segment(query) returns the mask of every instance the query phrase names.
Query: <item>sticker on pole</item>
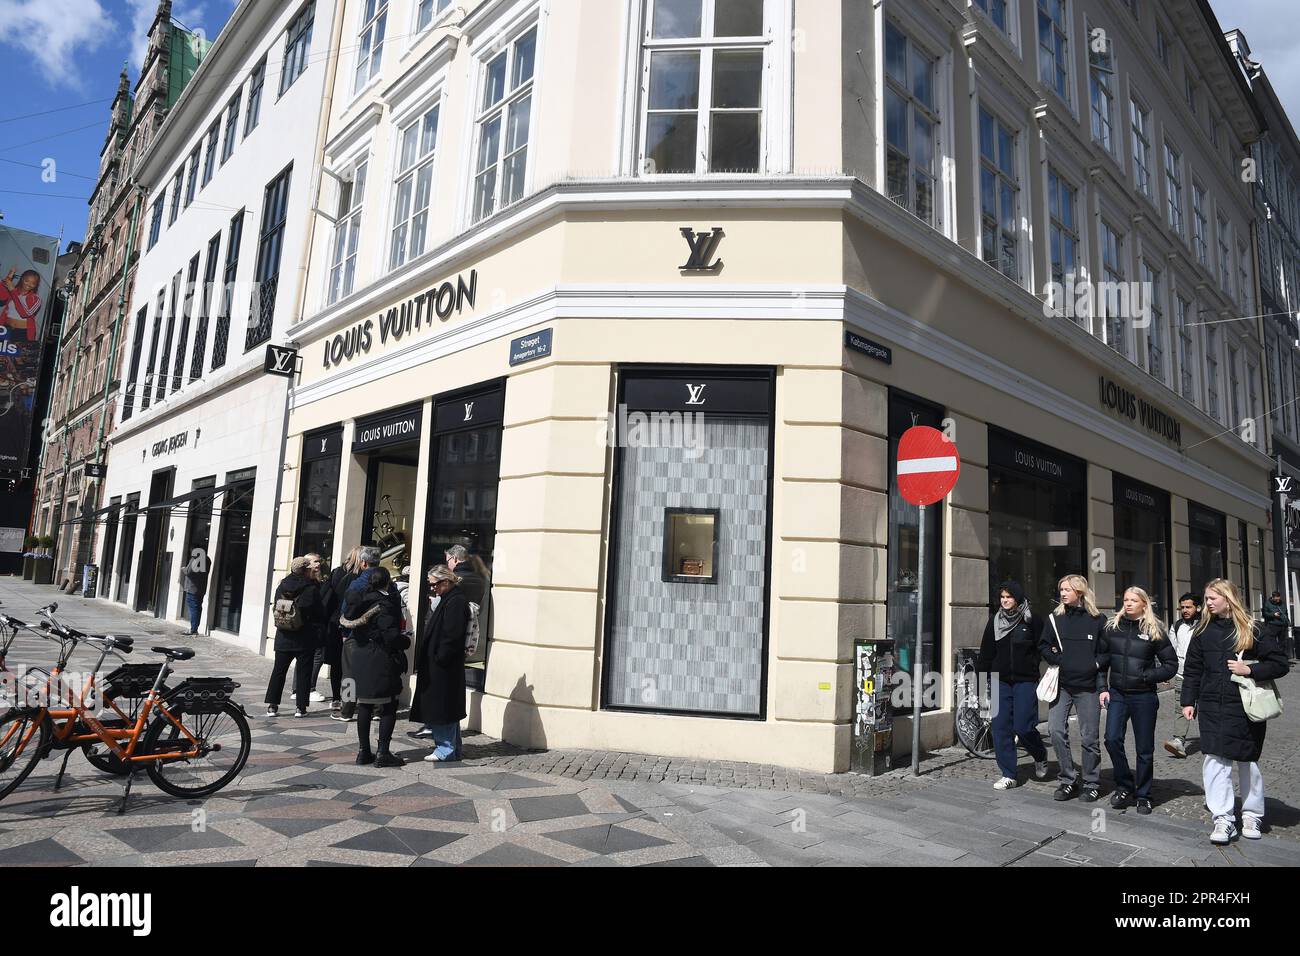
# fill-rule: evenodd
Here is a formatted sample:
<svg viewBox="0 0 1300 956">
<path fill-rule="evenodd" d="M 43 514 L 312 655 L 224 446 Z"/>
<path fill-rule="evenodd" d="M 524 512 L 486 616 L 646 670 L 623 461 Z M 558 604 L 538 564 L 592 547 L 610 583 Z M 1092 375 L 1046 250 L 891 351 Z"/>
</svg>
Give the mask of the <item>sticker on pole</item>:
<svg viewBox="0 0 1300 956">
<path fill-rule="evenodd" d="M 942 499 L 954 488 L 960 473 L 960 458 L 955 443 L 950 441 L 936 428 L 925 426 L 912 426 L 900 438 L 897 456 L 897 471 L 899 492 L 906 501 L 918 506 L 926 506 Z"/>
</svg>

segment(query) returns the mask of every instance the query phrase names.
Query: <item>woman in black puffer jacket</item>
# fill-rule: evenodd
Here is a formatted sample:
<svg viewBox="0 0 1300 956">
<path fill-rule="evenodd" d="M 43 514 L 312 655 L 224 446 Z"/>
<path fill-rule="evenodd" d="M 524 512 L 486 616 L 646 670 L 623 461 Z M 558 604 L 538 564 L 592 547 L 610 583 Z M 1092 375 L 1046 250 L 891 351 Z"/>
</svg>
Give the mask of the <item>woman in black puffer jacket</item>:
<svg viewBox="0 0 1300 956">
<path fill-rule="evenodd" d="M 406 667 L 405 651 L 410 645 L 410 640 L 402 631 L 401 611 L 390 593 L 391 576 L 386 568 L 371 569 L 366 586 L 354 588 L 347 593 L 339 622 L 342 627 L 350 629 L 352 646 L 349 675 L 354 684 L 359 748 L 357 764 L 373 763 L 379 767 L 396 767 L 404 765 L 405 761 L 391 753 L 390 744 L 396 722 L 397 698 L 401 692 L 401 679 Z M 377 753 L 372 755 L 370 749 L 370 726 L 377 707 L 380 716 Z"/>
<path fill-rule="evenodd" d="M 1234 675 L 1252 678 L 1255 682 L 1280 679 L 1290 671 L 1286 654 L 1272 638 L 1260 632 L 1245 609 L 1236 586 L 1224 578 L 1207 583 L 1201 623 L 1188 646 L 1181 699 L 1186 719 L 1200 719 L 1200 748 L 1204 754 L 1203 775 L 1206 803 L 1216 822 L 1210 840 L 1217 844 L 1228 844 L 1237 834 L 1234 817 L 1233 762 L 1238 766 L 1242 805 L 1242 835 L 1249 839 L 1260 839 L 1265 806 L 1263 782 L 1258 763 L 1265 739 L 1266 723 L 1248 720 Z"/>
<path fill-rule="evenodd" d="M 1100 702 L 1108 708 L 1105 743 L 1113 765 L 1116 789 L 1111 798 L 1111 806 L 1120 810 L 1136 804 L 1138 814 L 1150 814 L 1152 807 L 1150 796 L 1154 764 L 1155 728 L 1158 710 L 1157 685 L 1172 678 L 1178 670 L 1177 654 L 1163 626 L 1155 616 L 1149 596 L 1142 588 L 1132 587 L 1125 590 L 1122 609 L 1108 621 L 1106 635 L 1109 654 L 1108 690 L 1101 693 Z M 1137 758 L 1135 779 L 1125 751 L 1125 738 L 1130 720 L 1133 725 Z"/>
<path fill-rule="evenodd" d="M 1033 617 L 1020 582 L 1008 580 L 999 585 L 999 608 L 994 611 L 986 625 L 976 666 L 977 671 L 998 674 L 998 698 L 992 725 L 995 752 L 1001 777 L 994 785 L 995 789 L 1006 790 L 1017 785 L 1017 736 L 1034 761 L 1036 779 L 1047 779 L 1048 771 L 1046 747 L 1037 729 L 1039 709 L 1036 693 L 1041 658 L 1038 645 L 1041 622 Z"/>
</svg>

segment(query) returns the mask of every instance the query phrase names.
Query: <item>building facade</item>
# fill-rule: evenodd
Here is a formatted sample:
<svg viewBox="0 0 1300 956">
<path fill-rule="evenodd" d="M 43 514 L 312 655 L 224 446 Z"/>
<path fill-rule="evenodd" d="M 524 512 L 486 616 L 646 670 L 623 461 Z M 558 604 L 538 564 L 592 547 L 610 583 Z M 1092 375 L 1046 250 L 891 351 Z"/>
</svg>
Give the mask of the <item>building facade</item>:
<svg viewBox="0 0 1300 956">
<path fill-rule="evenodd" d="M 526 746 L 593 747 L 845 770 L 853 734 L 856 641 L 894 639 L 897 664 L 911 670 L 919 625 L 921 663 L 931 682 L 921 727 L 925 747 L 952 740 L 952 673 L 957 652 L 978 643 L 998 582 L 1015 576 L 1044 613 L 1062 573 L 1084 571 L 1109 610 L 1129 584 L 1143 585 L 1166 616 L 1181 592 L 1226 573 L 1257 598 L 1269 571 L 1266 433 L 1249 423 L 1262 413 L 1261 347 L 1249 280 L 1252 202 L 1238 165 L 1263 126 L 1208 5 L 1028 0 L 921 0 L 823 7 L 777 0 L 485 0 L 473 3 L 348 0 L 316 204 L 335 220 L 313 243 L 302 319 L 286 332 L 303 359 L 292 400 L 275 567 L 313 549 L 338 562 L 353 544 L 373 543 L 420 575 L 457 542 L 477 551 L 493 572 L 487 659 L 467 669 L 471 726 Z M 927 567 L 918 567 L 919 513 L 897 494 L 897 439 L 913 423 L 944 428 L 964 459 L 956 490 L 926 514 Z M 907 745 L 909 719 L 900 712 L 894 741 Z"/>
<path fill-rule="evenodd" d="M 1285 557 L 1294 548 L 1300 548 L 1300 416 L 1296 403 L 1300 393 L 1300 297 L 1300 197 L 1300 143 L 1264 67 L 1253 60 L 1245 34 L 1236 29 L 1227 35 L 1268 126 L 1267 134 L 1252 146 L 1253 198 L 1255 207 L 1257 270 L 1260 294 L 1258 311 L 1262 327 L 1268 383 L 1267 397 L 1272 452 L 1282 483 L 1274 482 L 1274 539 L 1279 557 L 1277 578 L 1269 583 L 1284 595 L 1294 616 L 1300 596 L 1296 574 L 1300 567 L 1300 556 Z"/>
<path fill-rule="evenodd" d="M 125 68 L 121 73 L 100 158 L 99 177 L 90 198 L 86 234 L 78 260 L 65 285 L 68 306 L 56 358 L 55 378 L 44 426 L 34 533 L 55 536 L 55 583 L 81 587 L 83 565 L 96 563 L 104 542 L 103 481 L 109 438 L 114 428 L 126 343 L 123 331 L 140 251 L 143 199 L 136 181 L 136 169 L 206 48 L 205 40 L 180 28 L 171 18 L 171 2 L 164 0 L 158 4 L 140 77 L 133 92 Z"/>
<path fill-rule="evenodd" d="M 179 577 L 185 565 L 208 573 L 201 628 L 258 649 L 266 620 L 286 410 L 286 380 L 262 374 L 266 345 L 291 323 L 300 301 L 304 252 L 313 218 L 311 198 L 319 151 L 318 120 L 333 65 L 331 34 L 335 12 L 330 2 L 245 2 L 237 6 L 139 163 L 138 176 L 146 192 L 141 254 L 127 328 L 126 368 L 105 493 L 107 530 L 101 552 L 107 596 L 138 611 L 173 621 L 187 614 Z"/>
</svg>

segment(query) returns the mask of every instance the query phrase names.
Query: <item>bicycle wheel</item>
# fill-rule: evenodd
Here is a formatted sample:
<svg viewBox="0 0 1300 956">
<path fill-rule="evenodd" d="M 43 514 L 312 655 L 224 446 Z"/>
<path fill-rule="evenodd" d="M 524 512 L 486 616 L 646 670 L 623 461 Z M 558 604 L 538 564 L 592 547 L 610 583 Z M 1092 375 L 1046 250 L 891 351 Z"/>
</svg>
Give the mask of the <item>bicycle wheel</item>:
<svg viewBox="0 0 1300 956">
<path fill-rule="evenodd" d="M 0 800 L 9 795 L 29 774 L 47 750 L 51 734 L 50 721 L 43 710 L 19 709 L 10 711 L 0 718 Z"/>
<path fill-rule="evenodd" d="M 243 768 L 251 750 L 251 731 L 242 710 L 227 701 L 217 713 L 190 714 L 180 711 L 172 713 L 198 742 L 198 750 L 165 715 L 159 714 L 151 723 L 143 740 L 142 754 L 175 753 L 193 754 L 182 759 L 147 762 L 147 771 L 153 783 L 166 794 L 183 798 L 208 797 L 233 781 Z"/>
<path fill-rule="evenodd" d="M 991 729 L 991 723 L 981 716 L 978 707 L 963 702 L 957 709 L 956 718 L 957 735 L 963 745 L 973 756 L 983 759 L 988 759 L 994 757 L 994 752 Z"/>
</svg>

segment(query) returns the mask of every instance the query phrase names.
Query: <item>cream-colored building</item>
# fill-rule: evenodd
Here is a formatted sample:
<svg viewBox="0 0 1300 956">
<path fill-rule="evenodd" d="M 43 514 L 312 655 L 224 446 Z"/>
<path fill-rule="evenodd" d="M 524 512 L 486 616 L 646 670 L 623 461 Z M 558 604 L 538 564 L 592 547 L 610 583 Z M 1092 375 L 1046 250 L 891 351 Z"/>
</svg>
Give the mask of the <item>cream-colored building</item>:
<svg viewBox="0 0 1300 956">
<path fill-rule="evenodd" d="M 1263 589 L 1268 515 L 1266 438 L 1240 422 L 1261 414 L 1258 323 L 1216 320 L 1251 315 L 1255 281 L 1239 282 L 1238 243 L 1250 243 L 1251 205 L 1237 162 L 1260 125 L 1207 7 L 1191 0 L 1163 5 L 1034 0 L 835 2 L 828 0 L 436 0 L 343 3 L 344 56 L 330 114 L 317 228 L 302 319 L 286 333 L 304 360 L 293 398 L 275 565 L 324 546 L 336 563 L 352 544 L 375 541 L 418 574 L 461 541 L 492 566 L 492 633 L 485 667 L 471 677 L 469 726 L 523 745 L 619 749 L 841 770 L 849 764 L 855 701 L 854 641 L 894 637 L 909 668 L 917 613 L 917 512 L 890 487 L 897 437 L 914 422 L 948 429 L 964 462 L 949 501 L 928 510 L 924 667 L 945 677 L 922 722 L 927 746 L 952 740 L 951 676 L 958 649 L 978 643 L 997 582 L 1016 575 L 1043 611 L 1060 573 L 1085 570 L 1107 608 L 1127 582 L 1147 586 L 1165 614 L 1180 592 L 1222 572 Z M 1150 307 L 1079 316 L 1077 288 L 1045 291 L 1054 274 L 1069 284 L 1148 282 Z M 907 746 L 909 721 L 900 714 L 895 743 Z"/>
</svg>

